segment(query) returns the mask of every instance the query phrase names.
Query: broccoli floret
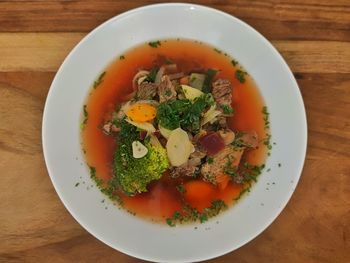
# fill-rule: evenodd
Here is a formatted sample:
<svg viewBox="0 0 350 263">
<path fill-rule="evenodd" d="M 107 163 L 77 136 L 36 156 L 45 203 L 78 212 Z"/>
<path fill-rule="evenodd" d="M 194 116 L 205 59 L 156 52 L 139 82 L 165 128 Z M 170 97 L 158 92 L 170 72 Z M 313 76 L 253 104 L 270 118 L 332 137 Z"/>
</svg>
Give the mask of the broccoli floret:
<svg viewBox="0 0 350 263">
<path fill-rule="evenodd" d="M 169 164 L 166 151 L 155 137 L 146 138 L 144 143 L 149 152 L 144 157 L 137 159 L 133 157 L 132 148 L 132 142 L 139 139 L 139 133 L 135 127 L 123 121 L 121 125 L 121 130 L 118 136 L 118 146 L 114 158 L 114 177 L 112 181 L 114 185 L 118 185 L 127 195 L 134 195 L 143 192 L 147 192 L 147 186 L 151 181 L 160 179 L 163 173 L 169 166 Z"/>
</svg>

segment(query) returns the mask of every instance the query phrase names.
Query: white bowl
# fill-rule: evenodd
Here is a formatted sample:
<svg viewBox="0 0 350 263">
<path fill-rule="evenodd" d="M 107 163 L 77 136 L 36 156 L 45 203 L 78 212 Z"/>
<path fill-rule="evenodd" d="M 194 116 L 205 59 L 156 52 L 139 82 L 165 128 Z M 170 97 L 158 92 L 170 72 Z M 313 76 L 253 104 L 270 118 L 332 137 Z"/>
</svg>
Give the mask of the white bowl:
<svg viewBox="0 0 350 263">
<path fill-rule="evenodd" d="M 46 163 L 53 184 L 61 200 L 72 215 L 84 228 L 101 241 L 114 248 L 129 255 L 146 260 L 162 262 L 192 262 L 213 258 L 229 252 L 245 244 L 261 233 L 278 216 L 289 200 L 298 182 L 302 169 L 306 151 L 307 127 L 303 101 L 294 77 L 284 60 L 269 42 L 255 30 L 240 20 L 218 10 L 191 4 L 158 4 L 135 9 L 114 17 L 91 32 L 75 47 L 65 60 L 56 75 L 47 98 L 43 120 L 43 146 Z M 199 40 L 212 45 L 228 53 L 240 62 L 255 80 L 270 112 L 272 141 L 277 143 L 265 165 L 272 171 L 263 173 L 249 194 L 236 205 L 221 215 L 203 224 L 199 224 L 196 230 L 193 225 L 171 227 L 164 225 L 151 223 L 116 208 L 108 201 L 100 203 L 105 197 L 95 186 L 87 191 L 87 186 L 94 184 L 90 178 L 81 150 L 79 124 L 82 107 L 92 82 L 96 77 L 112 60 L 125 51 L 138 44 L 153 40 L 176 37 Z M 86 183 L 76 187 L 78 181 Z"/>
</svg>

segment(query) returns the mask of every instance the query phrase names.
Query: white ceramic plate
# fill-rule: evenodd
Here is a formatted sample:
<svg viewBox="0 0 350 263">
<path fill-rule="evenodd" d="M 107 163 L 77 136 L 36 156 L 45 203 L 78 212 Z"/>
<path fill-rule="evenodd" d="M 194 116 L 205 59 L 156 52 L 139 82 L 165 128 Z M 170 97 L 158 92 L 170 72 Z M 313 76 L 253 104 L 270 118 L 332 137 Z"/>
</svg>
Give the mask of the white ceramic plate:
<svg viewBox="0 0 350 263">
<path fill-rule="evenodd" d="M 240 20 L 220 11 L 201 6 L 189 4 L 158 4 L 144 7 L 129 11 L 113 18 L 97 28 L 89 34 L 73 49 L 60 68 L 53 82 L 46 102 L 43 120 L 43 146 L 46 163 L 53 184 L 60 198 L 73 217 L 88 231 L 97 238 L 112 247 L 129 255 L 151 261 L 168 262 L 190 262 L 208 259 L 222 255 L 240 247 L 261 233 L 278 216 L 289 200 L 298 182 L 302 169 L 306 151 L 307 129 L 304 105 L 296 82 L 290 70 L 280 55 L 267 40 L 252 28 Z M 166 225 L 154 224 L 117 209 L 110 203 L 100 204 L 104 196 L 96 187 L 87 190 L 86 186 L 92 184 L 81 152 L 79 125 L 82 107 L 90 86 L 98 74 L 116 57 L 137 44 L 153 40 L 177 37 L 203 41 L 225 51 L 239 61 L 247 70 L 255 80 L 270 111 L 272 140 L 277 143 L 267 161 L 267 166 L 272 171 L 263 173 L 249 195 L 228 211 L 204 224 L 200 224 L 195 231 L 193 225 L 171 228 Z M 77 181 L 86 181 L 85 187 L 74 187 Z M 280 162 L 283 167 L 277 167 Z"/>
</svg>

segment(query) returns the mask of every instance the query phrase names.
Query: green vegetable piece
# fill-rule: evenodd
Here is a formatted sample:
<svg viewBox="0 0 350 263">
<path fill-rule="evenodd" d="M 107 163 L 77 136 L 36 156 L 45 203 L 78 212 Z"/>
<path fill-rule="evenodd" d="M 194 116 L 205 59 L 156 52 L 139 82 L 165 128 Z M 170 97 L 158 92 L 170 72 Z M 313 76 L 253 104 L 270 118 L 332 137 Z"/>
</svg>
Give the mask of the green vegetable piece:
<svg viewBox="0 0 350 263">
<path fill-rule="evenodd" d="M 156 48 L 161 45 L 161 43 L 158 39 L 158 41 L 152 41 L 148 43 L 149 46 L 153 48 Z"/>
<path fill-rule="evenodd" d="M 235 66 L 238 64 L 238 63 L 239 62 L 234 59 L 232 59 L 231 62 L 232 65 Z"/>
<path fill-rule="evenodd" d="M 137 159 L 133 157 L 132 146 L 133 141 L 138 140 L 139 134 L 136 127 L 129 124 L 124 120 L 121 124 L 121 130 L 118 136 L 118 147 L 114 159 L 114 177 L 112 183 L 113 185 L 118 186 L 127 194 L 132 196 L 138 193 L 147 192 L 147 187 L 150 182 L 160 179 L 163 173 L 169 166 L 166 150 L 161 145 L 158 140 L 145 140 L 145 145 L 148 149 L 148 153 L 144 157 Z"/>
<path fill-rule="evenodd" d="M 217 70 L 212 69 L 208 69 L 206 73 L 206 76 L 203 84 L 202 91 L 205 93 L 210 93 L 211 91 L 211 84 L 213 79 L 217 72 Z"/>
<path fill-rule="evenodd" d="M 157 110 L 157 117 L 158 124 L 167 129 L 172 130 L 180 127 L 184 130 L 194 132 L 198 131 L 200 127 L 200 123 L 204 110 L 215 104 L 214 103 L 214 100 L 211 94 L 204 94 L 194 99 L 193 102 L 187 99 L 171 101 L 172 102 L 164 102 L 160 104 Z"/>
<path fill-rule="evenodd" d="M 151 82 L 153 82 L 154 84 L 155 80 L 158 70 L 159 69 L 155 67 L 151 69 L 149 74 L 147 76 L 146 81 Z"/>
<path fill-rule="evenodd" d="M 203 88 L 204 83 L 206 76 L 205 74 L 196 73 L 192 73 L 190 76 L 189 81 L 189 86 L 190 86 L 197 89 L 202 90 Z"/>
<path fill-rule="evenodd" d="M 98 78 L 94 81 L 93 86 L 94 89 L 98 87 L 103 81 L 104 77 L 106 74 L 106 72 L 105 71 L 101 73 Z"/>
<path fill-rule="evenodd" d="M 221 105 L 221 107 L 223 111 L 223 113 L 229 115 L 229 114 L 233 114 L 234 113 L 234 109 L 229 105 Z"/>
<path fill-rule="evenodd" d="M 245 79 L 246 81 L 245 77 L 247 74 L 247 72 L 241 70 L 237 70 L 235 74 L 235 75 L 237 79 L 240 83 L 245 83 Z"/>
</svg>

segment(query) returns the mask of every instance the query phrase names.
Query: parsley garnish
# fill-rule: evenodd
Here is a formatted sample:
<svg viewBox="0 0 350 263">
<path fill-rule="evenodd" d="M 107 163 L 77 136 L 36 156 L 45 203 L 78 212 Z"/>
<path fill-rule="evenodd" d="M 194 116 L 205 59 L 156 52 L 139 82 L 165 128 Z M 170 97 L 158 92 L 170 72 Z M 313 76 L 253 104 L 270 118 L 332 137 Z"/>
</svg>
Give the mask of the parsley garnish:
<svg viewBox="0 0 350 263">
<path fill-rule="evenodd" d="M 124 60 L 125 58 L 124 54 L 123 56 L 122 54 L 119 58 L 120 60 Z"/>
<path fill-rule="evenodd" d="M 236 201 L 238 201 L 246 192 L 250 192 L 250 187 L 246 187 L 248 188 L 245 188 L 240 192 L 239 196 L 234 199 Z"/>
<path fill-rule="evenodd" d="M 200 126 L 200 121 L 202 116 L 202 112 L 206 109 L 213 105 L 214 101 L 212 96 L 209 94 L 205 94 L 195 99 L 192 104 L 192 102 L 186 99 L 179 100 L 175 100 L 170 102 L 165 102 L 160 104 L 157 110 L 157 120 L 160 125 L 165 128 L 172 130 L 180 127 L 186 130 L 195 132 L 199 130 Z"/>
<path fill-rule="evenodd" d="M 172 94 L 171 89 L 170 91 L 169 89 L 165 91 L 165 95 L 168 97 L 170 97 Z"/>
<path fill-rule="evenodd" d="M 84 117 L 82 123 L 80 124 L 80 128 L 83 129 L 85 128 L 88 118 L 88 116 L 87 105 L 83 105 L 83 115 Z"/>
<path fill-rule="evenodd" d="M 181 185 L 176 186 L 177 190 L 181 193 L 182 193 L 182 194 L 186 192 L 186 190 L 184 186 L 182 185 L 184 184 L 179 184 Z"/>
<path fill-rule="evenodd" d="M 203 209 L 202 213 L 199 213 L 198 211 L 187 204 L 184 204 L 184 205 L 181 212 L 178 211 L 174 212 L 173 216 L 169 218 L 166 219 L 166 223 L 170 226 L 173 227 L 178 223 L 190 222 L 194 222 L 198 220 L 202 223 L 206 222 L 208 219 L 213 217 L 219 214 L 219 213 L 227 208 L 227 206 L 224 201 L 219 199 L 220 200 L 216 200 L 212 201 L 211 206 L 207 208 Z"/>
<path fill-rule="evenodd" d="M 246 79 L 245 80 L 245 75 L 247 75 L 247 72 L 243 71 L 238 69 L 238 71 L 237 69 L 235 75 L 237 79 L 240 83 L 244 83 Z"/>
<path fill-rule="evenodd" d="M 150 82 L 154 82 L 158 71 L 158 68 L 154 67 L 155 68 L 152 68 L 147 76 L 146 81 Z"/>
<path fill-rule="evenodd" d="M 269 129 L 270 128 L 269 115 L 268 109 L 265 105 L 262 109 L 262 112 L 264 116 L 263 115 L 264 125 L 265 129 Z"/>
<path fill-rule="evenodd" d="M 105 70 L 104 72 L 101 73 L 97 79 L 97 80 L 94 81 L 93 87 L 94 89 L 98 87 L 103 81 L 103 79 L 106 74 Z"/>
<path fill-rule="evenodd" d="M 234 113 L 234 109 L 229 105 L 228 105 L 224 104 L 226 105 L 221 105 L 221 107 L 223 111 L 223 113 L 229 115 L 229 114 L 233 114 Z"/>
<path fill-rule="evenodd" d="M 270 150 L 272 149 L 272 146 L 270 142 L 271 140 L 271 135 L 270 134 L 266 134 L 267 137 L 264 139 L 263 144 L 267 146 L 266 147 Z"/>
<path fill-rule="evenodd" d="M 158 41 L 152 41 L 147 44 L 153 48 L 156 48 L 161 45 L 161 43 L 158 39 Z"/>
<path fill-rule="evenodd" d="M 170 64 L 174 64 L 174 63 L 171 59 L 167 58 L 165 61 L 165 64 L 170 65 Z"/>
<path fill-rule="evenodd" d="M 209 163 L 207 164 L 212 164 L 214 161 L 213 157 L 208 157 L 207 161 Z"/>
<path fill-rule="evenodd" d="M 205 93 L 210 93 L 211 91 L 211 84 L 213 79 L 217 72 L 217 70 L 211 69 L 209 68 L 206 73 L 205 79 L 203 84 L 202 91 Z"/>
<path fill-rule="evenodd" d="M 222 53 L 222 51 L 216 48 L 214 48 L 214 51 L 220 54 Z"/>
<path fill-rule="evenodd" d="M 231 62 L 233 66 L 236 66 L 238 63 L 236 60 L 232 59 Z"/>
</svg>

